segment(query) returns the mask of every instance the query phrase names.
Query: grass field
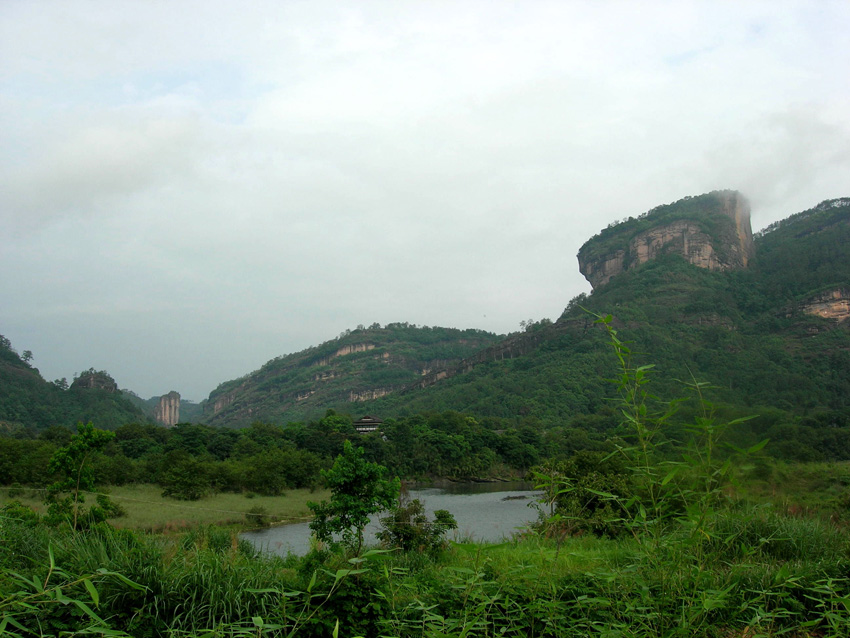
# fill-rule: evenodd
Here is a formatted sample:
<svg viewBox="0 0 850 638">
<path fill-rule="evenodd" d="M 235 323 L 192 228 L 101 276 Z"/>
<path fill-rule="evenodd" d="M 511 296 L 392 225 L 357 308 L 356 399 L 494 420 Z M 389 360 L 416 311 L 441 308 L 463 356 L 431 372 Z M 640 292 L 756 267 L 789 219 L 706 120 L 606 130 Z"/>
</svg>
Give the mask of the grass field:
<svg viewBox="0 0 850 638">
<path fill-rule="evenodd" d="M 195 501 L 183 501 L 161 496 L 162 487 L 144 484 L 112 487 L 105 491 L 115 503 L 119 504 L 126 511 L 126 515 L 109 521 L 116 527 L 158 532 L 184 529 L 198 525 L 215 525 L 246 524 L 245 514 L 254 507 L 264 507 L 273 524 L 300 522 L 310 517 L 307 501 L 320 501 L 329 497 L 329 492 L 322 490 L 295 489 L 276 497 L 256 495 L 249 498 L 245 494 L 221 493 Z M 43 492 L 25 487 L 10 494 L 8 488 L 1 488 L 0 493 L 0 506 L 11 500 L 17 500 L 43 514 L 47 510 L 42 502 Z M 89 495 L 86 502 L 94 502 L 94 495 Z"/>
</svg>

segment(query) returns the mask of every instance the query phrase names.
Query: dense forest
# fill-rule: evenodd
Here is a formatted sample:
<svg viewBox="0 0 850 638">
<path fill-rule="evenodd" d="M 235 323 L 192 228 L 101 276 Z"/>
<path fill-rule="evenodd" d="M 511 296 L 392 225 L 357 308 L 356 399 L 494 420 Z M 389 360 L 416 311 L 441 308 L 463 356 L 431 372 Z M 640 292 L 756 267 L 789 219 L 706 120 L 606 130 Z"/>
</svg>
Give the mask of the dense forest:
<svg viewBox="0 0 850 638">
<path fill-rule="evenodd" d="M 382 326 L 377 323 L 367 327 L 361 325 L 342 333 L 337 338 L 295 354 L 274 358 L 256 371 L 241 378 L 220 384 L 203 404 L 204 412 L 203 419 L 211 424 L 229 426 L 244 425 L 254 419 L 284 422 L 321 417 L 327 407 L 368 400 L 410 386 L 427 373 L 452 366 L 499 339 L 497 335 L 474 329 L 463 330 L 398 323 L 392 323 Z"/>
</svg>

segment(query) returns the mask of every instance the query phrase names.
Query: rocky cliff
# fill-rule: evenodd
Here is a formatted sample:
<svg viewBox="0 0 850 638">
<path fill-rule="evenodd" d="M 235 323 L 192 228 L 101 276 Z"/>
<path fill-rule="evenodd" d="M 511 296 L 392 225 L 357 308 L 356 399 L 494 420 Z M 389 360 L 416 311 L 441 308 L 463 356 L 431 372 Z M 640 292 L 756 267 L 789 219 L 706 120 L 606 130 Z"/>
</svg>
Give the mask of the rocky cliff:
<svg viewBox="0 0 850 638">
<path fill-rule="evenodd" d="M 154 414 L 155 420 L 167 427 L 171 427 L 177 424 L 180 420 L 180 412 L 181 396 L 177 391 L 172 391 L 167 394 L 160 397 L 158 404 L 154 407 Z"/>
<path fill-rule="evenodd" d="M 613 224 L 584 244 L 578 253 L 579 269 L 595 289 L 619 274 L 664 254 L 677 254 L 696 266 L 712 270 L 724 270 L 746 268 L 755 252 L 750 222 L 750 208 L 745 198 L 737 191 L 716 191 L 705 195 L 686 198 L 672 204 L 658 207 L 636 218 L 630 218 L 620 223 Z"/>
</svg>

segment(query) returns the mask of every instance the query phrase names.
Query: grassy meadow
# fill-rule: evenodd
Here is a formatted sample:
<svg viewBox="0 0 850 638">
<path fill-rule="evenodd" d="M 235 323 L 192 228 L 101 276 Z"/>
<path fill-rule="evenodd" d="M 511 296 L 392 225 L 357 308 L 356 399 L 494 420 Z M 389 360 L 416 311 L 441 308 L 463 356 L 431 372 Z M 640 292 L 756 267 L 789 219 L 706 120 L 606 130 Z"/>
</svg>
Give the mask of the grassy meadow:
<svg viewBox="0 0 850 638">
<path fill-rule="evenodd" d="M 253 508 L 264 508 L 272 525 L 308 520 L 310 512 L 307 506 L 307 501 L 319 501 L 328 498 L 327 490 L 292 489 L 279 496 L 268 496 L 240 493 L 219 493 L 194 501 L 184 501 L 162 496 L 162 488 L 154 485 L 134 485 L 114 486 L 104 490 L 115 503 L 121 506 L 126 514 L 110 521 L 115 528 L 157 532 L 183 530 L 203 525 L 226 526 L 230 525 L 251 526 L 245 515 Z M 7 488 L 0 488 L 0 506 L 16 499 L 42 515 L 46 511 L 42 492 L 26 488 L 16 490 Z M 86 501 L 93 501 L 95 496 L 89 495 Z"/>
</svg>

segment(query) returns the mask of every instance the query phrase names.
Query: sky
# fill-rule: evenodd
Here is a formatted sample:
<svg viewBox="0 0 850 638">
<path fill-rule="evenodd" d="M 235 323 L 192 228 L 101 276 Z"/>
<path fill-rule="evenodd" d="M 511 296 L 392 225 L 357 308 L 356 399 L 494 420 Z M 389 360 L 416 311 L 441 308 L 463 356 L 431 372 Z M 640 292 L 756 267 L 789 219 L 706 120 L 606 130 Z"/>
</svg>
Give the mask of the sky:
<svg viewBox="0 0 850 638">
<path fill-rule="evenodd" d="M 220 383 L 247 374 L 270 359 L 317 345 L 361 324 L 398 322 L 512 333 L 527 319 L 557 318 L 572 297 L 591 288 L 578 271 L 576 255 L 583 242 L 611 223 L 687 196 L 725 188 L 740 190 L 751 201 L 753 230 L 827 200 L 850 194 L 850 2 L 538 1 L 157 1 L 3 0 L 0 11 L 0 331 L 50 381 L 91 368 L 108 371 L 120 385 L 146 398 L 176 389 L 185 399 L 202 400 Z"/>
</svg>

